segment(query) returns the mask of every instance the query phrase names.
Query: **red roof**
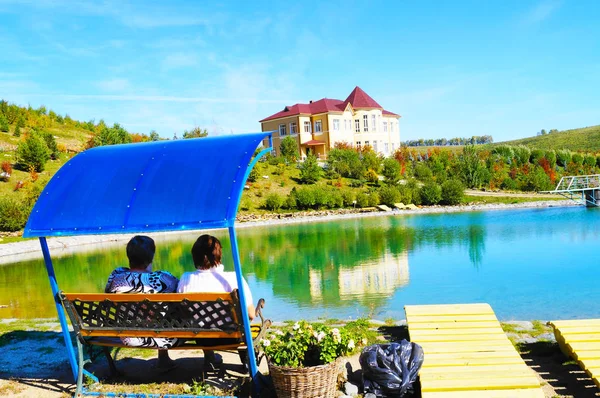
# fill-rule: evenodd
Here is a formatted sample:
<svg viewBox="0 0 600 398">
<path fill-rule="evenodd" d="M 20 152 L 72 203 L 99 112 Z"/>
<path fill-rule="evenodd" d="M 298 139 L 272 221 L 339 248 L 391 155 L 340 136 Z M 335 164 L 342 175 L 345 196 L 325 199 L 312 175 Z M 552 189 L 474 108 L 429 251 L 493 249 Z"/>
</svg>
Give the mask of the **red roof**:
<svg viewBox="0 0 600 398">
<path fill-rule="evenodd" d="M 401 116 L 392 112 L 386 110 L 382 110 L 382 115 L 401 117 Z"/>
<path fill-rule="evenodd" d="M 303 114 L 308 115 L 313 115 L 322 113 L 337 112 L 343 112 L 349 102 L 354 109 L 365 108 L 369 108 L 382 109 L 383 115 L 395 116 L 400 117 L 396 114 L 385 110 L 374 100 L 359 87 L 357 85 L 345 101 L 325 98 L 306 104 L 295 104 L 291 106 L 286 106 L 283 110 L 259 121 L 261 122 Z"/>
<path fill-rule="evenodd" d="M 325 142 L 323 141 L 315 140 L 311 140 L 301 144 L 303 145 L 310 146 L 314 146 L 325 145 Z"/>
<path fill-rule="evenodd" d="M 358 86 L 356 86 L 354 90 L 353 90 L 345 101 L 344 104 L 350 103 L 354 109 L 363 108 L 373 108 L 384 109 L 380 105 Z"/>
</svg>

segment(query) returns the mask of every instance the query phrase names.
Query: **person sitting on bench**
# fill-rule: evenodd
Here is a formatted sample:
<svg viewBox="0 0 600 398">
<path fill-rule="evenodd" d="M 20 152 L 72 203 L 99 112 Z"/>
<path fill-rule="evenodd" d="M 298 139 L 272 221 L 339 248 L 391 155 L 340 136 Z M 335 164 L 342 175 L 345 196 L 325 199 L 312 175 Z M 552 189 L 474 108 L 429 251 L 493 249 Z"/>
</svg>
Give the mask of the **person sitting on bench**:
<svg viewBox="0 0 600 398">
<path fill-rule="evenodd" d="M 110 274 L 105 289 L 105 293 L 172 293 L 176 291 L 179 280 L 167 271 L 152 271 L 152 263 L 155 252 L 155 243 L 153 239 L 147 236 L 138 235 L 133 237 L 127 244 L 126 250 L 129 261 L 129 268 L 123 267 L 117 268 Z M 175 366 L 174 362 L 169 358 L 167 349 L 173 347 L 178 340 L 173 338 L 127 337 L 121 339 L 125 345 L 136 347 L 158 347 L 158 369 L 169 370 Z"/>
<path fill-rule="evenodd" d="M 225 272 L 221 262 L 222 252 L 222 246 L 220 242 L 216 237 L 204 234 L 199 237 L 194 244 L 191 250 L 193 261 L 197 271 L 187 272 L 182 275 L 177 288 L 178 293 L 194 292 L 211 293 L 229 293 L 238 287 L 235 272 Z M 250 320 L 254 319 L 255 309 L 252 300 L 252 296 L 247 282 L 243 279 L 243 286 L 247 309 Z M 222 364 L 222 359 L 210 350 L 205 350 L 204 363 L 213 366 Z"/>
</svg>

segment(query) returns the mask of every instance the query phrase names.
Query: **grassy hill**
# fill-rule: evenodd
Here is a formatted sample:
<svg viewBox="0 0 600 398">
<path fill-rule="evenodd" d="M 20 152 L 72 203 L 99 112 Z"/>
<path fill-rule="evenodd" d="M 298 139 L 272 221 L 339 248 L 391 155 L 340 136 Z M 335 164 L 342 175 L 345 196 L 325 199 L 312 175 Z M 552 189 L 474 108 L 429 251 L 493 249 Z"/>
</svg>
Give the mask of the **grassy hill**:
<svg viewBox="0 0 600 398">
<path fill-rule="evenodd" d="M 561 131 L 550 134 L 497 143 L 492 145 L 504 144 L 513 145 L 524 145 L 533 148 L 545 149 L 546 150 L 552 149 L 556 150 L 561 149 L 568 149 L 573 151 L 596 152 L 600 151 L 600 125 L 588 127 Z"/>
</svg>

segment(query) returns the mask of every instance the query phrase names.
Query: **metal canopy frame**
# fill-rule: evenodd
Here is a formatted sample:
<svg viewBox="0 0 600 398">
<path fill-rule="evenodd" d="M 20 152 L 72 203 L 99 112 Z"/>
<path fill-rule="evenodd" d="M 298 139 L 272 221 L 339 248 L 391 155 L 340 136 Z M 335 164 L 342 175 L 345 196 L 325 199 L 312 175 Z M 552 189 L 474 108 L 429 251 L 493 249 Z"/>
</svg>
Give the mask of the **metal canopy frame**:
<svg viewBox="0 0 600 398">
<path fill-rule="evenodd" d="M 58 294 L 60 290 L 55 273 L 46 237 L 51 236 L 193 230 L 228 228 L 234 267 L 238 286 L 243 286 L 243 278 L 236 233 L 234 225 L 243 190 L 250 172 L 260 158 L 272 151 L 272 132 L 259 133 L 148 143 L 129 144 L 95 148 L 79 154 L 63 165 L 46 186 L 35 205 L 25 228 L 24 237 L 38 237 L 71 368 L 75 382 L 78 375 L 77 360 L 67 322 L 66 316 Z M 143 195 L 159 195 L 165 206 L 170 198 L 180 199 L 180 190 L 164 189 L 164 169 L 171 173 L 170 162 L 175 160 L 179 163 L 182 180 L 188 179 L 190 186 L 196 180 L 208 179 L 203 189 L 193 186 L 184 188 L 193 207 L 183 208 L 177 203 L 165 213 L 175 219 L 171 222 L 164 222 L 164 212 L 156 215 Z M 114 175 L 97 174 L 98 169 L 112 163 L 119 173 L 119 162 L 122 167 L 132 166 L 132 158 L 143 164 L 138 176 L 128 181 L 117 181 L 115 185 Z M 249 353 L 253 353 L 254 349 L 247 308 L 242 304 L 241 310 L 244 321 L 244 334 Z M 128 203 L 126 212 L 115 219 L 112 213 L 115 190 Z M 258 394 L 258 368 L 255 355 L 248 355 L 250 373 L 254 387 L 254 393 Z M 90 220 L 85 208 L 99 195 L 101 200 L 93 210 L 102 216 Z M 226 204 L 208 212 L 198 211 L 197 205 L 211 205 L 220 200 Z M 270 146 L 262 150 L 251 160 L 252 155 L 266 137 Z M 185 211 L 208 218 L 190 221 L 190 215 Z M 95 382 L 99 381 L 97 377 L 84 369 L 84 374 Z M 244 288 L 239 290 L 241 304 L 246 302 Z M 143 212 L 134 213 L 136 205 L 142 208 Z M 198 167 L 198 159 L 209 159 Z M 223 180 L 228 176 L 233 177 L 230 181 Z"/>
</svg>

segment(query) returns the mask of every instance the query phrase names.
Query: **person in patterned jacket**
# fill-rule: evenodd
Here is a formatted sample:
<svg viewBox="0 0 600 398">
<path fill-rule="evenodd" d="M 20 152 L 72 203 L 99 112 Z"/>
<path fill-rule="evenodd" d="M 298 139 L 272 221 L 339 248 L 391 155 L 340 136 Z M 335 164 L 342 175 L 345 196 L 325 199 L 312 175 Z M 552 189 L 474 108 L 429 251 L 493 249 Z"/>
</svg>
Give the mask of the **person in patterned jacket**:
<svg viewBox="0 0 600 398">
<path fill-rule="evenodd" d="M 105 293 L 171 293 L 177 290 L 179 280 L 167 271 L 152 271 L 152 263 L 156 248 L 153 239 L 147 236 L 138 235 L 133 237 L 127 244 L 126 250 L 129 261 L 129 268 L 121 267 L 114 270 L 109 277 L 105 289 Z M 121 339 L 125 345 L 137 347 L 151 347 L 158 348 L 158 368 L 168 370 L 173 368 L 176 364 L 169 358 L 167 349 L 172 347 L 178 342 L 175 338 L 130 337 Z"/>
</svg>

